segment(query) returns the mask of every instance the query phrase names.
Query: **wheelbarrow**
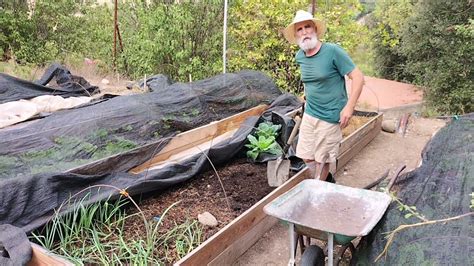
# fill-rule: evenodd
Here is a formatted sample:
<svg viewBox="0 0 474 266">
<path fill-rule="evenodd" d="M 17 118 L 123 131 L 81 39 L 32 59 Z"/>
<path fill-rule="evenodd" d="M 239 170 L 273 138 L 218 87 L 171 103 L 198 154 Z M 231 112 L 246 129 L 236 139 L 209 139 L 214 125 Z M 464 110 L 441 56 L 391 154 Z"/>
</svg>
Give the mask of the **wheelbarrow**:
<svg viewBox="0 0 474 266">
<path fill-rule="evenodd" d="M 295 259 L 297 234 L 319 239 L 327 242 L 328 265 L 332 266 L 334 261 L 333 256 L 334 244 L 349 245 L 353 247 L 351 241 L 355 238 L 367 235 L 383 216 L 391 201 L 391 197 L 386 193 L 363 189 L 348 187 L 314 179 L 308 179 L 301 182 L 290 190 L 276 198 L 264 207 L 264 212 L 289 224 L 290 258 L 288 265 L 295 265 Z M 313 265 L 313 262 L 320 260 L 324 264 L 324 256 L 322 249 L 316 246 L 312 246 L 303 253 L 302 260 L 306 262 L 313 261 L 306 265 Z"/>
</svg>

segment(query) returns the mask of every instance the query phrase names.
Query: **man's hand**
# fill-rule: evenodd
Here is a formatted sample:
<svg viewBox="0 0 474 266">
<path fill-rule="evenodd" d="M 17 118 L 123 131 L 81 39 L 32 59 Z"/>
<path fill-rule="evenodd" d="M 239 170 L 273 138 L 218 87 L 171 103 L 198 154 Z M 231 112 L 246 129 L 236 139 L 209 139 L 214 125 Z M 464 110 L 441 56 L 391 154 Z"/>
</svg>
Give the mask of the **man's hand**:
<svg viewBox="0 0 474 266">
<path fill-rule="evenodd" d="M 348 125 L 349 121 L 353 114 L 354 109 L 349 106 L 346 105 L 343 109 L 340 114 L 340 125 L 341 129 L 345 128 Z"/>
</svg>

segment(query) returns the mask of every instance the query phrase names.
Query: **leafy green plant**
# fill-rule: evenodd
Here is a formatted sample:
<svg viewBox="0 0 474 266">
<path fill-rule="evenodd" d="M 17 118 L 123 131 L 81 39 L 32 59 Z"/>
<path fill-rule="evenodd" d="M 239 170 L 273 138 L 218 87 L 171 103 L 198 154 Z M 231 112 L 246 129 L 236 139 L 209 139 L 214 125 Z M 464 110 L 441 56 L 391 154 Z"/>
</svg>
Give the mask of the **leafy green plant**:
<svg viewBox="0 0 474 266">
<path fill-rule="evenodd" d="M 260 123 L 257 129 L 257 135 L 259 136 L 263 136 L 267 138 L 272 137 L 272 136 L 276 138 L 278 135 L 278 131 L 280 130 L 281 126 L 282 125 L 275 125 L 269 122 L 263 122 L 261 123 Z"/>
<path fill-rule="evenodd" d="M 270 122 L 263 122 L 258 125 L 258 127 L 253 135 L 251 134 L 246 137 L 250 143 L 245 145 L 249 149 L 247 152 L 247 157 L 256 160 L 260 153 L 267 153 L 277 155 L 282 155 L 282 149 L 276 141 L 276 137 L 278 136 L 281 125 L 275 125 Z"/>
<path fill-rule="evenodd" d="M 279 144 L 275 141 L 275 137 L 271 136 L 272 137 L 258 136 L 258 139 L 252 135 L 248 135 L 247 138 L 250 142 L 250 144 L 248 144 L 244 145 L 250 149 L 247 152 L 247 156 L 255 160 L 262 153 L 268 153 L 276 155 L 281 155 L 282 153 L 282 149 Z"/>
</svg>

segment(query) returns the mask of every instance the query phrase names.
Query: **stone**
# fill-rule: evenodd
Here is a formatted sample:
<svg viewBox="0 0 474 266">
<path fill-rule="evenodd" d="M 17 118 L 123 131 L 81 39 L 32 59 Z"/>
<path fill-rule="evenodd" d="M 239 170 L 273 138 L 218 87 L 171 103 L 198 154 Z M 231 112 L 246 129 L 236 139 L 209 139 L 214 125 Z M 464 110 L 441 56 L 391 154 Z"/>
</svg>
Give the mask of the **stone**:
<svg viewBox="0 0 474 266">
<path fill-rule="evenodd" d="M 217 220 L 212 214 L 208 212 L 203 212 L 205 213 L 198 214 L 198 221 L 202 224 L 210 227 L 214 227 L 218 225 L 218 221 Z"/>
<path fill-rule="evenodd" d="M 395 133 L 397 128 L 397 121 L 395 120 L 383 120 L 382 122 L 382 126 L 381 126 L 383 131 L 390 133 Z"/>
</svg>

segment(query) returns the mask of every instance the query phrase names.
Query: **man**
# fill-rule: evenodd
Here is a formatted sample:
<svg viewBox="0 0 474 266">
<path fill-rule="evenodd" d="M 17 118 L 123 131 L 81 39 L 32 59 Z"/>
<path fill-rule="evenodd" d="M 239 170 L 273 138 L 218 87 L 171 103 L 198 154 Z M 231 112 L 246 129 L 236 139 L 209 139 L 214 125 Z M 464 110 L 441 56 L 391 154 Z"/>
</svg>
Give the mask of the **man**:
<svg viewBox="0 0 474 266">
<path fill-rule="evenodd" d="M 319 40 L 324 36 L 326 28 L 323 22 L 314 18 L 311 13 L 299 10 L 290 24 L 284 30 L 284 36 L 290 43 L 299 45 L 300 49 L 296 54 L 295 58 L 301 69 L 301 76 L 305 90 L 305 112 L 301 123 L 296 155 L 304 160 L 314 177 L 324 181 L 328 176 L 330 163 L 335 163 L 342 137 L 341 129 L 347 126 L 352 115 L 357 101 L 361 93 L 364 81 L 364 77 L 362 73 L 355 65 L 350 57 L 340 46 L 330 43 L 323 43 Z M 349 100 L 347 95 L 344 76 L 347 76 L 352 80 Z M 327 180 L 333 182 L 335 180 Z"/>
</svg>

